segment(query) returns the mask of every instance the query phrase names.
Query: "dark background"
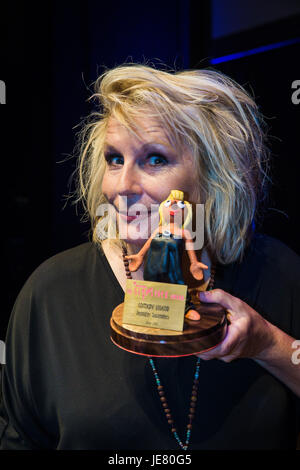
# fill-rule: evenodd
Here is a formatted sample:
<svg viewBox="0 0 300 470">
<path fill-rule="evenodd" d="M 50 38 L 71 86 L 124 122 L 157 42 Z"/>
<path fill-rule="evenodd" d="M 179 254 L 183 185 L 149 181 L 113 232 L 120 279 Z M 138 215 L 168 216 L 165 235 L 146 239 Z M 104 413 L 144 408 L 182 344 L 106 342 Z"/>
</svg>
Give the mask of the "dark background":
<svg viewBox="0 0 300 470">
<path fill-rule="evenodd" d="M 73 2 L 53 0 L 40 3 L 16 1 L 1 7 L 0 79 L 6 83 L 6 104 L 0 106 L 1 139 L 0 144 L 2 200 L 2 273 L 4 278 L 0 324 L 0 338 L 4 339 L 8 318 L 14 301 L 20 289 L 32 271 L 49 256 L 87 240 L 89 225 L 80 222 L 80 212 L 64 199 L 72 188 L 70 178 L 76 164 L 72 157 L 80 120 L 94 110 L 92 102 L 86 102 L 92 91 L 92 83 L 105 68 L 131 61 L 140 62 L 149 61 L 159 66 L 160 62 L 177 69 L 211 67 L 224 72 L 251 91 L 265 117 L 269 127 L 269 146 L 272 152 L 273 182 L 265 220 L 260 230 L 280 239 L 300 255 L 298 215 L 300 106 L 292 103 L 292 82 L 300 79 L 299 61 L 300 43 L 279 47 L 268 51 L 214 64 L 212 59 L 300 37 L 300 1 L 263 1 L 214 0 L 210 1 L 180 0 L 153 0 L 149 2 L 120 1 L 106 2 L 89 0 Z"/>
</svg>

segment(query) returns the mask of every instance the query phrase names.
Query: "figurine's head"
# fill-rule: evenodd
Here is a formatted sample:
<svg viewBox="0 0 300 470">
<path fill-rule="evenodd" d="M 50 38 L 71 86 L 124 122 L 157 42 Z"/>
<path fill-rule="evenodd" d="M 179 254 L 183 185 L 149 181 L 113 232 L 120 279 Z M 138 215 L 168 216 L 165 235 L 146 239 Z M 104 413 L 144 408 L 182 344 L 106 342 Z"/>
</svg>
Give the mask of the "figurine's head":
<svg viewBox="0 0 300 470">
<path fill-rule="evenodd" d="M 192 218 L 192 207 L 189 202 L 184 200 L 184 193 L 179 190 L 172 190 L 167 199 L 162 202 L 159 207 L 159 214 L 160 216 L 159 225 L 163 225 L 165 223 L 173 222 L 180 226 L 185 227 L 188 225 Z"/>
</svg>

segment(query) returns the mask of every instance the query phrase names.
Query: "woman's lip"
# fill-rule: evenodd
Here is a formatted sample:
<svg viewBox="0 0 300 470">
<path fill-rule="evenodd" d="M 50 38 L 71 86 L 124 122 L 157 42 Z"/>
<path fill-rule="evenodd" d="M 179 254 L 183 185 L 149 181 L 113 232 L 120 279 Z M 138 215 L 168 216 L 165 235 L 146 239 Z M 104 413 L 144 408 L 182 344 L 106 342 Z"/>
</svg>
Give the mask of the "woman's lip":
<svg viewBox="0 0 300 470">
<path fill-rule="evenodd" d="M 128 221 L 132 221 L 138 218 L 138 216 L 128 216 L 127 214 L 119 213 L 119 216 L 124 220 Z"/>
<path fill-rule="evenodd" d="M 148 210 L 147 214 L 143 213 L 138 215 L 129 215 L 126 213 L 118 212 L 119 216 L 124 220 L 128 221 L 129 222 L 137 219 L 141 219 L 149 216 L 152 213 L 149 211 Z"/>
</svg>

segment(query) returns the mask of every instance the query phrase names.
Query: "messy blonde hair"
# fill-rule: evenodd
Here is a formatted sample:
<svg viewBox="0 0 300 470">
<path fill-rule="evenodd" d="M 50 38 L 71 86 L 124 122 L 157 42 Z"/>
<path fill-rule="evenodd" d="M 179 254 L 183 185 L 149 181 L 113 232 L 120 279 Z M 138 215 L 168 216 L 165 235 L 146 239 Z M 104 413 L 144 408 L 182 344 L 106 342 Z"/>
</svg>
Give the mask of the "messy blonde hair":
<svg viewBox="0 0 300 470">
<path fill-rule="evenodd" d="M 265 184 L 267 180 L 268 152 L 264 143 L 263 120 L 253 99 L 242 87 L 223 74 L 213 70 L 194 70 L 171 72 L 137 64 L 127 64 L 106 71 L 95 81 L 93 98 L 100 106 L 100 110 L 90 116 L 79 134 L 80 148 L 80 156 L 77 172 L 77 201 L 82 201 L 86 216 L 90 219 L 94 242 L 102 244 L 95 229 L 98 221 L 96 214 L 98 205 L 108 202 L 101 191 L 102 181 L 106 166 L 103 150 L 108 120 L 112 116 L 133 132 L 137 132 L 137 122 L 146 115 L 155 118 L 163 127 L 173 145 L 180 149 L 187 148 L 194 158 L 197 199 L 194 203 L 205 203 L 205 235 L 206 245 L 217 262 L 225 264 L 241 259 L 248 242 L 258 203 L 263 199 Z"/>
</svg>

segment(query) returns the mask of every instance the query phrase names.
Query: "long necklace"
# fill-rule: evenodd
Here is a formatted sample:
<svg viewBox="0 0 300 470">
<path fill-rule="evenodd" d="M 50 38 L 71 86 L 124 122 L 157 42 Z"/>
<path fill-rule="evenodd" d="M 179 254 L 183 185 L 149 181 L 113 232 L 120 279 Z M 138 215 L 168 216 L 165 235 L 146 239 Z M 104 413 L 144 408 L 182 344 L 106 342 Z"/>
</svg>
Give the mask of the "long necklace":
<svg viewBox="0 0 300 470">
<path fill-rule="evenodd" d="M 187 450 L 190 443 L 190 440 L 192 428 L 192 424 L 195 414 L 197 400 L 199 381 L 200 358 L 197 357 L 195 370 L 192 388 L 190 404 L 188 416 L 188 423 L 186 427 L 186 437 L 183 443 L 180 438 L 168 404 L 166 399 L 164 389 L 161 383 L 153 357 L 148 357 L 150 365 L 152 369 L 156 383 L 158 392 L 167 421 L 170 426 L 171 432 L 182 450 Z M 124 258 L 128 255 L 127 248 L 123 246 L 122 249 L 122 255 L 127 279 L 133 279 L 129 267 L 129 261 Z M 213 289 L 215 277 L 215 266 L 212 264 L 210 278 L 207 290 Z"/>
</svg>

